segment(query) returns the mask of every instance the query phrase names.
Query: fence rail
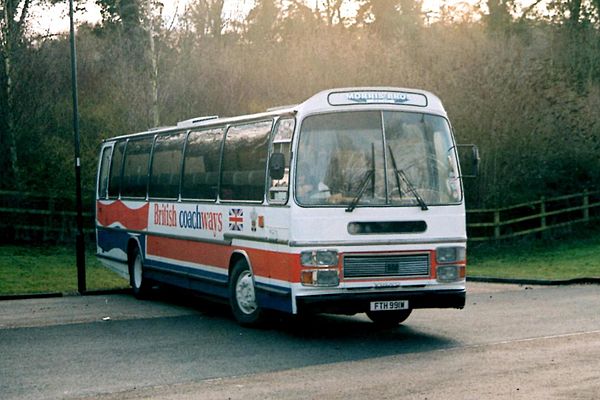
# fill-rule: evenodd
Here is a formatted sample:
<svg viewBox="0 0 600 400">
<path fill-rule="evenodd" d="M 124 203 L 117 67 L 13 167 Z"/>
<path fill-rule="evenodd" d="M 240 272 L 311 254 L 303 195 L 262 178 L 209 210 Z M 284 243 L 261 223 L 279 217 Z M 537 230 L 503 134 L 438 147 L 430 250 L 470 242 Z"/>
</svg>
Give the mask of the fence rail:
<svg viewBox="0 0 600 400">
<path fill-rule="evenodd" d="M 76 231 L 76 214 L 74 200 L 52 195 L 48 196 L 30 193 L 9 191 L 0 191 L 0 237 L 3 242 L 23 241 L 40 242 L 52 242 L 57 243 L 74 242 Z M 83 214 L 84 224 L 84 233 L 88 239 L 94 240 L 94 219 L 93 204 L 87 202 L 88 206 Z"/>
<path fill-rule="evenodd" d="M 544 198 L 534 201 L 496 209 L 475 209 L 467 210 L 467 228 L 470 241 L 481 241 L 498 240 L 521 237 L 575 224 L 591 222 L 600 219 L 600 191 L 589 192 L 584 191 L 580 193 L 550 198 Z M 74 200 L 59 197 L 9 191 L 0 191 L 0 237 L 5 241 L 74 242 L 76 230 L 76 216 Z M 84 208 L 84 232 L 89 240 L 94 240 L 94 206 L 92 201 L 86 201 Z"/>
<path fill-rule="evenodd" d="M 478 241 L 497 240 L 515 238 L 526 235 L 543 232 L 580 223 L 586 223 L 600 219 L 600 191 L 585 192 L 548 198 L 543 197 L 538 200 L 534 201 L 496 209 L 477 209 L 467 210 L 467 228 L 469 232 L 469 240 Z"/>
</svg>

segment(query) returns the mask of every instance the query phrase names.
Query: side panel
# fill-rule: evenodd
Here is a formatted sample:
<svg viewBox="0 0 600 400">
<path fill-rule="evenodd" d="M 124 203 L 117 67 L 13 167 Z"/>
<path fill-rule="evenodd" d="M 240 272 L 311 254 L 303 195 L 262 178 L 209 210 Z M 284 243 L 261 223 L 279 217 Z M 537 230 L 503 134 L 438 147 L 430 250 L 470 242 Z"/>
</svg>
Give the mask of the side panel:
<svg viewBox="0 0 600 400">
<path fill-rule="evenodd" d="M 145 254 L 145 231 L 147 231 L 149 203 L 138 201 L 125 202 L 120 200 L 98 200 L 96 206 L 97 255 L 102 263 L 122 276 L 128 277 L 127 258 L 127 251 L 128 243 L 132 239 L 137 242 L 143 254 Z"/>
<path fill-rule="evenodd" d="M 253 271 L 259 304 L 263 307 L 275 309 L 288 312 L 292 311 L 290 275 L 290 266 L 298 263 L 296 255 L 248 246 L 241 243 L 232 245 L 226 244 L 210 243 L 194 240 L 190 238 L 182 239 L 171 237 L 148 235 L 147 240 L 146 265 L 148 269 L 159 274 L 157 278 L 168 283 L 184 286 L 177 279 L 183 279 L 187 280 L 185 287 L 210 295 L 224 298 L 228 297 L 228 284 L 230 263 L 234 253 L 247 256 L 250 266 Z"/>
<path fill-rule="evenodd" d="M 289 232 L 289 208 L 254 205 L 223 205 L 161 201 L 153 202 L 110 200 L 98 200 L 96 218 L 98 253 L 101 261 L 112 269 L 120 265 L 120 275 L 127 274 L 127 245 L 132 238 L 139 242 L 149 278 L 162 282 L 198 291 L 210 295 L 225 298 L 229 295 L 228 286 L 229 272 L 233 258 L 238 255 L 246 256 L 254 275 L 259 304 L 263 307 L 276 309 L 288 312 L 292 311 L 291 285 L 299 281 L 298 254 L 291 253 L 287 245 Z"/>
</svg>

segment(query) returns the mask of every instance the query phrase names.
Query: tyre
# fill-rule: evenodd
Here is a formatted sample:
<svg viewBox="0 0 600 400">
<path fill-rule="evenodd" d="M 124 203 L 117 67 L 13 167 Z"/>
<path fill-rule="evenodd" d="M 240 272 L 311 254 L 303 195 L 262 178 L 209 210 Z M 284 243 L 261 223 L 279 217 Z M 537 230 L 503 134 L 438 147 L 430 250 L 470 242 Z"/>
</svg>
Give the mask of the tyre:
<svg viewBox="0 0 600 400">
<path fill-rule="evenodd" d="M 377 325 L 383 327 L 393 327 L 398 325 L 406 320 L 410 316 L 412 309 L 406 310 L 382 311 L 367 311 L 366 313 L 369 319 Z"/>
<path fill-rule="evenodd" d="M 135 247 L 131 253 L 129 261 L 129 267 L 130 283 L 134 296 L 139 299 L 146 298 L 149 294 L 150 290 L 152 286 L 150 281 L 144 277 L 144 272 L 143 259 L 140 251 L 138 247 Z"/>
<path fill-rule="evenodd" d="M 260 308 L 256 299 L 256 294 L 253 275 L 245 259 L 238 260 L 232 270 L 229 286 L 230 296 L 230 304 L 234 317 L 241 325 L 250 326 L 255 326 L 264 321 L 264 311 Z"/>
</svg>

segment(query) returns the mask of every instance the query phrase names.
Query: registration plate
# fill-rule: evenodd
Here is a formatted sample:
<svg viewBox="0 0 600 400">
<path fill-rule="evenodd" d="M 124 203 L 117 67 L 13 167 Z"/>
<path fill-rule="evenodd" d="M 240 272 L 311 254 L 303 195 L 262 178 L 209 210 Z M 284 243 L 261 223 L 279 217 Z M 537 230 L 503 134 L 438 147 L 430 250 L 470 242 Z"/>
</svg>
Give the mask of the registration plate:
<svg viewBox="0 0 600 400">
<path fill-rule="evenodd" d="M 381 311 L 400 310 L 404 310 L 409 308 L 408 300 L 393 300 L 391 301 L 375 301 L 370 303 L 370 311 Z"/>
</svg>

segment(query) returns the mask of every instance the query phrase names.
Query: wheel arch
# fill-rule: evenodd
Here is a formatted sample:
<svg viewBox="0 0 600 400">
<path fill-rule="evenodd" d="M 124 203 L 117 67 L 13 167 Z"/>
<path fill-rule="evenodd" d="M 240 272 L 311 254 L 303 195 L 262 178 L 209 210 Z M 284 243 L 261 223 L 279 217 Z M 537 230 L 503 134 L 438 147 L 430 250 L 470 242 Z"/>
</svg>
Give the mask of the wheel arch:
<svg viewBox="0 0 600 400">
<path fill-rule="evenodd" d="M 231 277 L 233 269 L 237 263 L 241 260 L 245 260 L 254 278 L 253 270 L 250 258 L 246 251 L 238 249 L 234 250 L 230 257 L 228 269 L 228 283 Z"/>
<path fill-rule="evenodd" d="M 128 266 L 131 266 L 133 262 L 133 256 L 132 258 L 133 253 L 136 248 L 138 249 L 142 258 L 143 261 L 145 257 L 143 253 L 141 244 L 138 237 L 133 236 L 128 239 L 127 248 L 127 258 Z"/>
</svg>

